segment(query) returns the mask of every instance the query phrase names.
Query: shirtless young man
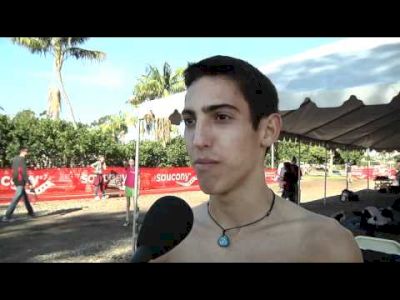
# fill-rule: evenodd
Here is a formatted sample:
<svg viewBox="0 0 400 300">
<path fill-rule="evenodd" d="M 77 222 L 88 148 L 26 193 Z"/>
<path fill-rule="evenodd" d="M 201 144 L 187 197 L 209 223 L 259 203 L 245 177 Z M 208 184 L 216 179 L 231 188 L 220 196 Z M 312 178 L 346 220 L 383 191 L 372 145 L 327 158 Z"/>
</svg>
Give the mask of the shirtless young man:
<svg viewBox="0 0 400 300">
<path fill-rule="evenodd" d="M 194 224 L 191 232 L 176 248 L 151 262 L 362 262 L 362 255 L 351 233 L 339 224 L 336 220 L 313 213 L 279 197 L 265 184 L 264 169 L 264 158 L 267 150 L 278 138 L 283 123 L 278 112 L 278 97 L 275 87 L 267 77 L 248 63 L 238 59 L 222 56 L 215 56 L 191 65 L 185 70 L 185 83 L 188 88 L 182 117 L 185 123 L 185 138 L 187 149 L 196 172 L 202 192 L 210 195 L 208 202 L 194 208 Z"/>
</svg>

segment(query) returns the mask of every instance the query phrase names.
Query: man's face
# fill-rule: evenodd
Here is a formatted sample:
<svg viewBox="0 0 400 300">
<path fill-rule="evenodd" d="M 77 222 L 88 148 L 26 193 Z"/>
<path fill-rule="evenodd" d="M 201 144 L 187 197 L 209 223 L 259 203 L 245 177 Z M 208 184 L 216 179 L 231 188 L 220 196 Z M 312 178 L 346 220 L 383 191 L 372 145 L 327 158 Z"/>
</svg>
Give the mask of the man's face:
<svg viewBox="0 0 400 300">
<path fill-rule="evenodd" d="M 241 185 L 255 173 L 262 165 L 265 149 L 260 144 L 260 134 L 253 129 L 248 105 L 235 82 L 222 76 L 205 76 L 192 83 L 187 92 L 184 109 L 182 115 L 185 125 L 185 140 L 187 149 L 202 189 L 206 194 L 224 194 Z"/>
<path fill-rule="evenodd" d="M 25 157 L 29 154 L 28 151 L 29 150 L 22 150 L 21 152 L 21 156 Z"/>
<path fill-rule="evenodd" d="M 129 166 L 133 167 L 135 163 L 136 162 L 132 159 L 130 159 L 129 162 Z"/>
</svg>

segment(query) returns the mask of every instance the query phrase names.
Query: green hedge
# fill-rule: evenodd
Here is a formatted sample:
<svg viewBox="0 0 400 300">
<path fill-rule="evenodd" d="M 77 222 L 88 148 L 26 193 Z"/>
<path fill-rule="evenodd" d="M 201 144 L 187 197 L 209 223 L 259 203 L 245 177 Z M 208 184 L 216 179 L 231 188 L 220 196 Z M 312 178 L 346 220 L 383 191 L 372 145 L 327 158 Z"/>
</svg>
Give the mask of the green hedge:
<svg viewBox="0 0 400 300">
<path fill-rule="evenodd" d="M 98 126 L 91 126 L 79 123 L 76 130 L 71 123 L 64 121 L 55 121 L 45 118 L 37 118 L 32 111 L 27 110 L 19 113 L 13 119 L 5 115 L 0 115 L 0 167 L 10 167 L 12 158 L 18 154 L 19 147 L 23 145 L 29 147 L 31 153 L 27 158 L 27 163 L 32 167 L 63 167 L 86 166 L 95 161 L 97 155 L 104 154 L 108 165 L 121 166 L 131 157 L 135 157 L 135 142 L 124 144 L 119 142 L 111 135 L 102 131 Z M 152 167 L 189 166 L 189 160 L 182 136 L 171 140 L 164 148 L 159 142 L 147 141 L 142 141 L 140 147 L 140 166 Z"/>
<path fill-rule="evenodd" d="M 19 113 L 13 118 L 0 114 L 0 167 L 10 167 L 10 160 L 18 154 L 18 150 L 21 145 L 28 146 L 30 150 L 30 154 L 27 159 L 28 164 L 41 168 L 48 167 L 63 167 L 86 166 L 93 162 L 99 154 L 104 154 L 108 165 L 121 166 L 131 157 L 135 157 L 135 142 L 124 144 L 119 142 L 112 134 L 105 132 L 97 125 L 91 125 L 79 124 L 76 130 L 71 123 L 64 121 L 55 121 L 44 118 L 38 118 L 31 110 L 26 110 Z M 140 165 L 146 167 L 177 167 L 190 165 L 183 138 L 178 136 L 163 147 L 160 142 L 150 141 L 142 141 L 140 145 Z M 285 140 L 276 143 L 275 160 L 276 164 L 281 161 L 288 160 L 298 155 L 298 145 L 295 141 Z M 323 163 L 325 159 L 325 151 L 324 147 L 301 144 L 300 150 L 302 162 L 315 163 Z M 335 152 L 334 163 L 341 164 L 347 161 L 359 162 L 363 155 L 363 151 L 349 151 L 342 150 Z M 265 165 L 269 167 L 271 159 L 270 152 L 265 157 Z"/>
</svg>

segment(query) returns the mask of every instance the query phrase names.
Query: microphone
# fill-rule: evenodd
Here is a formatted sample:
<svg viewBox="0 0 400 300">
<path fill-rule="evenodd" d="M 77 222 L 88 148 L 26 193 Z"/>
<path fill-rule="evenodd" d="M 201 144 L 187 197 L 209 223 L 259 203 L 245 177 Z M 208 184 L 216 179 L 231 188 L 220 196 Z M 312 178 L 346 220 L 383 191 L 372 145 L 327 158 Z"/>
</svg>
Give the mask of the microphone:
<svg viewBox="0 0 400 300">
<path fill-rule="evenodd" d="M 164 196 L 156 201 L 150 208 L 145 217 L 138 236 L 137 245 L 137 249 L 132 258 L 131 263 L 140 263 L 147 262 L 163 255 L 175 247 L 186 238 L 193 226 L 193 222 L 194 218 L 192 209 L 185 201 L 180 198 L 173 196 Z"/>
</svg>

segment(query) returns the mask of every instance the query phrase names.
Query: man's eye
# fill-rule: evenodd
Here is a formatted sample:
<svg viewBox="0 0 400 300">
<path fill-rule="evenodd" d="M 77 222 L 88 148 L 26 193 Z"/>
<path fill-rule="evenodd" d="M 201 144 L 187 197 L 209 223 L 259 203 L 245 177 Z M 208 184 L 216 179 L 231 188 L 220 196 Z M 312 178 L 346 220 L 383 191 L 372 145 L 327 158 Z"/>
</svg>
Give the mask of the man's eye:
<svg viewBox="0 0 400 300">
<path fill-rule="evenodd" d="M 193 126 L 195 124 L 195 120 L 191 118 L 187 118 L 183 120 L 186 126 Z"/>
<path fill-rule="evenodd" d="M 227 120 L 231 119 L 231 117 L 225 114 L 216 114 L 216 119 L 219 120 L 224 121 L 222 120 Z"/>
</svg>

